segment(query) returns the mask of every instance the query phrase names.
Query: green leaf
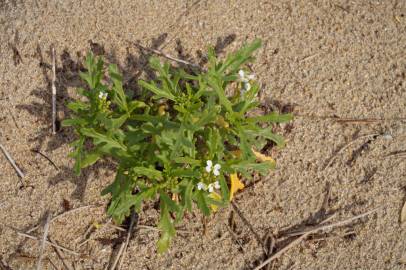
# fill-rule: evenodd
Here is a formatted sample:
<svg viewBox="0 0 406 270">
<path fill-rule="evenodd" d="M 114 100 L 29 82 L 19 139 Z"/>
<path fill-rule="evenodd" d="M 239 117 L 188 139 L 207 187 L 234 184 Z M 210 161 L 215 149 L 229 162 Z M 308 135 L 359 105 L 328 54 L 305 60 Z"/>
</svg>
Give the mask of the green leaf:
<svg viewBox="0 0 406 270">
<path fill-rule="evenodd" d="M 162 172 L 152 168 L 142 167 L 135 167 L 131 168 L 131 170 L 134 174 L 138 175 L 142 175 L 152 179 L 155 179 L 162 180 Z"/>
<path fill-rule="evenodd" d="M 201 163 L 201 161 L 194 159 L 193 159 L 189 157 L 178 157 L 174 158 L 174 160 L 175 163 L 187 164 L 196 165 L 200 165 Z"/>
<path fill-rule="evenodd" d="M 255 117 L 247 118 L 247 121 L 258 123 L 256 122 L 264 122 L 281 123 L 285 123 L 290 121 L 293 119 L 293 115 L 291 114 L 280 114 L 276 112 L 273 112 L 267 115 L 259 116 Z"/>
<path fill-rule="evenodd" d="M 202 213 L 206 216 L 210 215 L 210 210 L 207 204 L 206 199 L 203 193 L 204 192 L 199 190 L 195 192 L 195 195 L 197 200 L 197 204 L 198 208 L 202 211 Z"/>
<path fill-rule="evenodd" d="M 76 102 L 71 102 L 67 104 L 67 106 L 68 108 L 76 113 L 80 112 L 78 111 L 88 110 L 89 108 L 89 104 L 84 103 L 80 101 L 74 101 Z"/>
<path fill-rule="evenodd" d="M 220 188 L 223 200 L 228 202 L 228 198 L 230 197 L 230 192 L 227 184 L 224 178 L 224 176 L 222 173 L 219 177 L 219 180 Z"/>
<path fill-rule="evenodd" d="M 200 177 L 200 173 L 191 169 L 176 169 L 171 172 L 171 174 L 172 176 L 177 177 L 184 178 L 182 177 L 189 178 L 198 178 Z"/>
<path fill-rule="evenodd" d="M 61 124 L 63 127 L 74 126 L 84 126 L 88 123 L 87 122 L 85 119 L 81 118 L 70 118 L 72 119 L 67 119 L 63 120 Z"/>
<path fill-rule="evenodd" d="M 152 92 L 156 95 L 157 98 L 165 98 L 170 100 L 175 101 L 176 99 L 174 95 L 168 91 L 166 91 L 155 86 L 155 84 L 149 83 L 145 82 L 147 81 L 140 80 L 139 83 L 140 86 Z"/>
<path fill-rule="evenodd" d="M 189 181 L 185 191 L 184 196 L 185 205 L 186 209 L 188 209 L 189 212 L 192 212 L 192 193 L 194 185 L 192 181 Z"/>
<path fill-rule="evenodd" d="M 144 102 L 136 100 L 135 100 L 128 102 L 128 107 L 129 113 L 130 113 L 136 109 L 141 108 L 143 108 L 147 106 Z"/>
<path fill-rule="evenodd" d="M 93 129 L 87 128 L 83 128 L 79 130 L 82 134 L 87 136 L 93 138 L 94 143 L 97 145 L 103 145 L 104 147 L 104 151 L 108 151 L 111 154 L 114 149 L 118 149 L 123 151 L 127 151 L 126 147 L 121 144 L 117 141 L 112 138 L 105 135 L 97 132 Z"/>
<path fill-rule="evenodd" d="M 117 65 L 113 64 L 109 64 L 109 75 L 113 82 L 113 87 L 112 89 L 114 94 L 112 98 L 113 102 L 118 105 L 120 109 L 127 112 L 129 111 L 127 103 L 127 99 L 123 89 L 123 78 L 121 74 L 119 72 Z"/>
<path fill-rule="evenodd" d="M 97 151 L 93 151 L 91 152 L 85 153 L 83 158 L 81 162 L 81 168 L 84 168 L 92 165 L 98 161 L 101 157 L 101 153 Z"/>
<path fill-rule="evenodd" d="M 165 252 L 169 247 L 171 240 L 175 234 L 176 233 L 174 224 L 173 224 L 171 219 L 170 216 L 167 204 L 166 204 L 165 200 L 161 200 L 160 203 L 160 208 L 161 212 L 160 219 L 158 226 L 158 227 L 161 231 L 161 236 L 157 244 L 158 248 L 158 252 L 161 253 Z"/>
</svg>

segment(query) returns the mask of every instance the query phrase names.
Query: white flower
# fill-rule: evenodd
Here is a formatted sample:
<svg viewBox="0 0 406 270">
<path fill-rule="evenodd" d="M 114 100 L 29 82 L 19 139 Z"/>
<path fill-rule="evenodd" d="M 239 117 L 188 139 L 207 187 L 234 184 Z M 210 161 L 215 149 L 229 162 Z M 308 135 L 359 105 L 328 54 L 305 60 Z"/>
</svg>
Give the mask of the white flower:
<svg viewBox="0 0 406 270">
<path fill-rule="evenodd" d="M 244 87 L 245 91 L 249 91 L 251 88 L 251 84 L 249 82 L 245 82 L 244 85 Z"/>
<path fill-rule="evenodd" d="M 238 75 L 239 73 L 240 81 L 241 81 L 245 83 L 246 83 L 251 80 L 254 80 L 255 78 L 255 74 L 247 74 L 243 71 L 245 70 L 239 70 Z"/>
<path fill-rule="evenodd" d="M 241 89 L 240 93 L 242 96 L 245 92 L 250 90 L 251 88 L 251 84 L 252 83 L 248 82 L 255 79 L 255 74 L 247 74 L 243 71 L 245 70 L 239 70 L 238 74 L 239 76 L 239 82 L 240 80 L 243 84 L 243 89 Z"/>
<path fill-rule="evenodd" d="M 218 181 L 215 181 L 213 184 L 214 188 L 216 189 L 220 189 L 220 185 Z"/>
<path fill-rule="evenodd" d="M 208 186 L 208 190 L 210 193 L 213 192 L 214 189 L 212 184 L 209 184 Z"/>
<path fill-rule="evenodd" d="M 98 98 L 99 96 L 99 99 L 107 99 L 108 94 L 104 92 L 100 91 L 99 94 Z"/>
<path fill-rule="evenodd" d="M 206 185 L 204 183 L 200 182 L 197 184 L 198 191 L 199 190 L 205 190 L 206 189 Z"/>
<path fill-rule="evenodd" d="M 208 165 L 205 167 L 206 172 L 210 173 L 212 169 L 212 166 L 213 164 L 211 160 L 207 160 L 206 164 Z"/>
<path fill-rule="evenodd" d="M 220 174 L 221 165 L 219 164 L 215 164 L 213 169 L 213 173 L 215 176 L 219 176 Z"/>
<path fill-rule="evenodd" d="M 239 70 L 238 75 L 239 73 L 240 80 L 244 81 L 245 79 L 245 74 L 244 70 Z"/>
</svg>

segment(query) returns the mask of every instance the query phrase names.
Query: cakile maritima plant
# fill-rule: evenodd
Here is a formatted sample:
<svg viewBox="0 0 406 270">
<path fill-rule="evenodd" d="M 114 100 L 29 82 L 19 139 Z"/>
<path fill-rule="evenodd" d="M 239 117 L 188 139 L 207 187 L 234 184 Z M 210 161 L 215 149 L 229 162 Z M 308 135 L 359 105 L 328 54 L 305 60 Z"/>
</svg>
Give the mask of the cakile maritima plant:
<svg viewBox="0 0 406 270">
<path fill-rule="evenodd" d="M 217 59 L 213 49 L 209 49 L 207 68 L 188 72 L 181 68 L 173 67 L 167 63 L 161 63 L 156 57 L 150 57 L 149 65 L 156 73 L 156 79 L 149 81 L 139 80 L 140 91 L 132 99 L 123 88 L 123 78 L 116 65 L 110 64 L 106 73 L 103 60 L 88 53 L 85 64 L 86 72 L 79 74 L 87 84 L 86 89 L 79 88 L 78 92 L 83 98 L 67 105 L 75 116 L 62 122 L 64 126 L 72 126 L 79 137 L 72 143 L 73 149 L 71 155 L 76 161 L 74 169 L 77 174 L 84 168 L 93 164 L 102 158 L 112 158 L 118 163 L 114 182 L 102 190 L 102 195 L 111 194 L 111 202 L 108 208 L 108 214 L 120 225 L 133 209 L 139 213 L 144 202 L 148 200 L 160 200 L 160 218 L 158 226 L 161 232 L 158 244 L 158 252 L 166 251 L 175 233 L 175 225 L 182 221 L 186 211 L 192 212 L 194 204 L 206 216 L 229 204 L 237 190 L 243 188 L 242 177 L 248 181 L 255 172 L 265 176 L 276 165 L 273 159 L 259 152 L 270 140 L 280 147 L 284 145 L 283 137 L 272 132 L 274 124 L 292 120 L 292 115 L 274 113 L 258 116 L 250 116 L 249 112 L 258 107 L 257 94 L 260 86 L 245 64 L 253 61 L 253 52 L 261 46 L 259 39 L 221 60 Z"/>
</svg>

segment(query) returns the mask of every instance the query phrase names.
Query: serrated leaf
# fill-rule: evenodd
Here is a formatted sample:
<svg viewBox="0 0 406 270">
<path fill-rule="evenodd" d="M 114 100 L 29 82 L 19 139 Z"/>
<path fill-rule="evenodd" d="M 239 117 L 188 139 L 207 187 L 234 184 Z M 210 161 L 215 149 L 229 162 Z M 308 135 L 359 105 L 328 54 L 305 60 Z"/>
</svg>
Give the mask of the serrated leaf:
<svg viewBox="0 0 406 270">
<path fill-rule="evenodd" d="M 152 92 L 156 95 L 157 98 L 165 98 L 170 100 L 175 101 L 176 99 L 174 95 L 168 91 L 166 91 L 157 87 L 157 86 L 151 83 L 147 83 L 146 81 L 140 80 L 139 83 L 140 86 Z"/>
<path fill-rule="evenodd" d="M 113 86 L 112 89 L 114 94 L 112 98 L 113 102 L 117 104 L 120 108 L 122 110 L 127 112 L 129 111 L 127 103 L 127 99 L 123 89 L 123 78 L 118 69 L 117 65 L 113 64 L 109 64 L 109 75 L 113 82 Z"/>
<path fill-rule="evenodd" d="M 101 153 L 97 151 L 93 151 L 91 152 L 85 153 L 83 158 L 81 162 L 81 168 L 84 168 L 92 165 L 98 161 L 101 157 Z"/>
<path fill-rule="evenodd" d="M 85 135 L 94 139 L 94 143 L 97 145 L 103 144 L 105 150 L 110 151 L 113 149 L 119 149 L 125 151 L 126 151 L 126 147 L 121 144 L 117 141 L 112 138 L 105 135 L 97 132 L 93 129 L 87 128 L 83 128 L 79 131 L 84 135 Z"/>
</svg>

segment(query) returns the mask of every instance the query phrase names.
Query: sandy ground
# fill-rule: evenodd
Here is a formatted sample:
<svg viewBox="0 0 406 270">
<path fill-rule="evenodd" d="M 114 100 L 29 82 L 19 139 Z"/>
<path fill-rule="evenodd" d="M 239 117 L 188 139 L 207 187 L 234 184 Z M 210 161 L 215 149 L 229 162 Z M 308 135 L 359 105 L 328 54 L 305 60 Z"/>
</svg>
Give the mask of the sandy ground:
<svg viewBox="0 0 406 270">
<path fill-rule="evenodd" d="M 266 106 L 283 110 L 294 110 L 296 117 L 293 124 L 279 128 L 289 141 L 285 149 L 271 152 L 278 162 L 278 169 L 236 197 L 236 203 L 259 236 L 259 241 L 238 215 L 234 214 L 236 243 L 228 230 L 232 208 L 222 210 L 209 221 L 206 235 L 202 233 L 200 215 L 189 215 L 183 229 L 190 233 L 180 233 L 167 254 L 157 255 L 155 249 L 158 232 L 141 228 L 129 245 L 122 269 L 251 269 L 265 259 L 262 244 L 269 235 L 278 235 L 290 228 L 317 223 L 324 212 L 336 212 L 333 222 L 380 207 L 376 213 L 350 226 L 311 238 L 288 251 L 269 269 L 406 269 L 406 232 L 399 219 L 406 192 L 406 159 L 392 152 L 406 150 L 405 122 L 395 118 L 406 117 L 406 1 L 174 1 L 103 1 L 39 1 L 0 0 L 0 143 L 5 146 L 25 173 L 24 186 L 4 156 L 0 155 L 0 256 L 4 269 L 30 269 L 35 266 L 39 250 L 38 242 L 19 236 L 9 225 L 24 232 L 40 224 L 40 228 L 30 233 L 41 238 L 47 213 L 57 215 L 73 208 L 89 205 L 95 206 L 68 213 L 50 224 L 49 235 L 52 240 L 81 253 L 79 257 L 64 252 L 66 262 L 73 263 L 76 269 L 104 269 L 114 257 L 123 235 L 108 226 L 90 234 L 90 241 L 80 246 L 86 231 L 94 222 L 101 223 L 107 218 L 103 212 L 109 198 L 101 198 L 99 193 L 112 179 L 113 173 L 108 163 L 97 165 L 80 177 L 75 177 L 71 169 L 73 162 L 67 156 L 68 144 L 74 137 L 70 130 L 59 130 L 56 136 L 51 136 L 50 49 L 53 44 L 57 52 L 58 115 L 61 120 L 68 115 L 63 105 L 72 96 L 78 83 L 77 73 L 84 54 L 90 49 L 105 56 L 108 61 L 118 63 L 124 73 L 128 90 L 133 89 L 137 78 L 145 75 L 145 56 L 130 43 L 137 40 L 143 44 L 198 63 L 200 52 L 212 44 L 222 56 L 256 37 L 262 38 L 265 46 L 257 53 L 258 59 L 252 67 L 263 85 L 262 101 Z M 146 206 L 140 217 L 139 224 L 155 226 L 158 214 L 152 206 Z M 64 269 L 54 250 L 47 246 L 42 269 L 53 269 L 50 260 L 60 269 Z M 383 118 L 392 120 L 369 122 L 339 122 L 323 116 L 345 118 Z M 355 139 L 353 143 L 337 154 L 328 167 L 323 168 L 339 149 Z M 31 150 L 38 150 L 54 162 L 58 170 L 42 156 Z M 360 137 L 371 134 L 387 134 L 368 137 Z"/>
</svg>

